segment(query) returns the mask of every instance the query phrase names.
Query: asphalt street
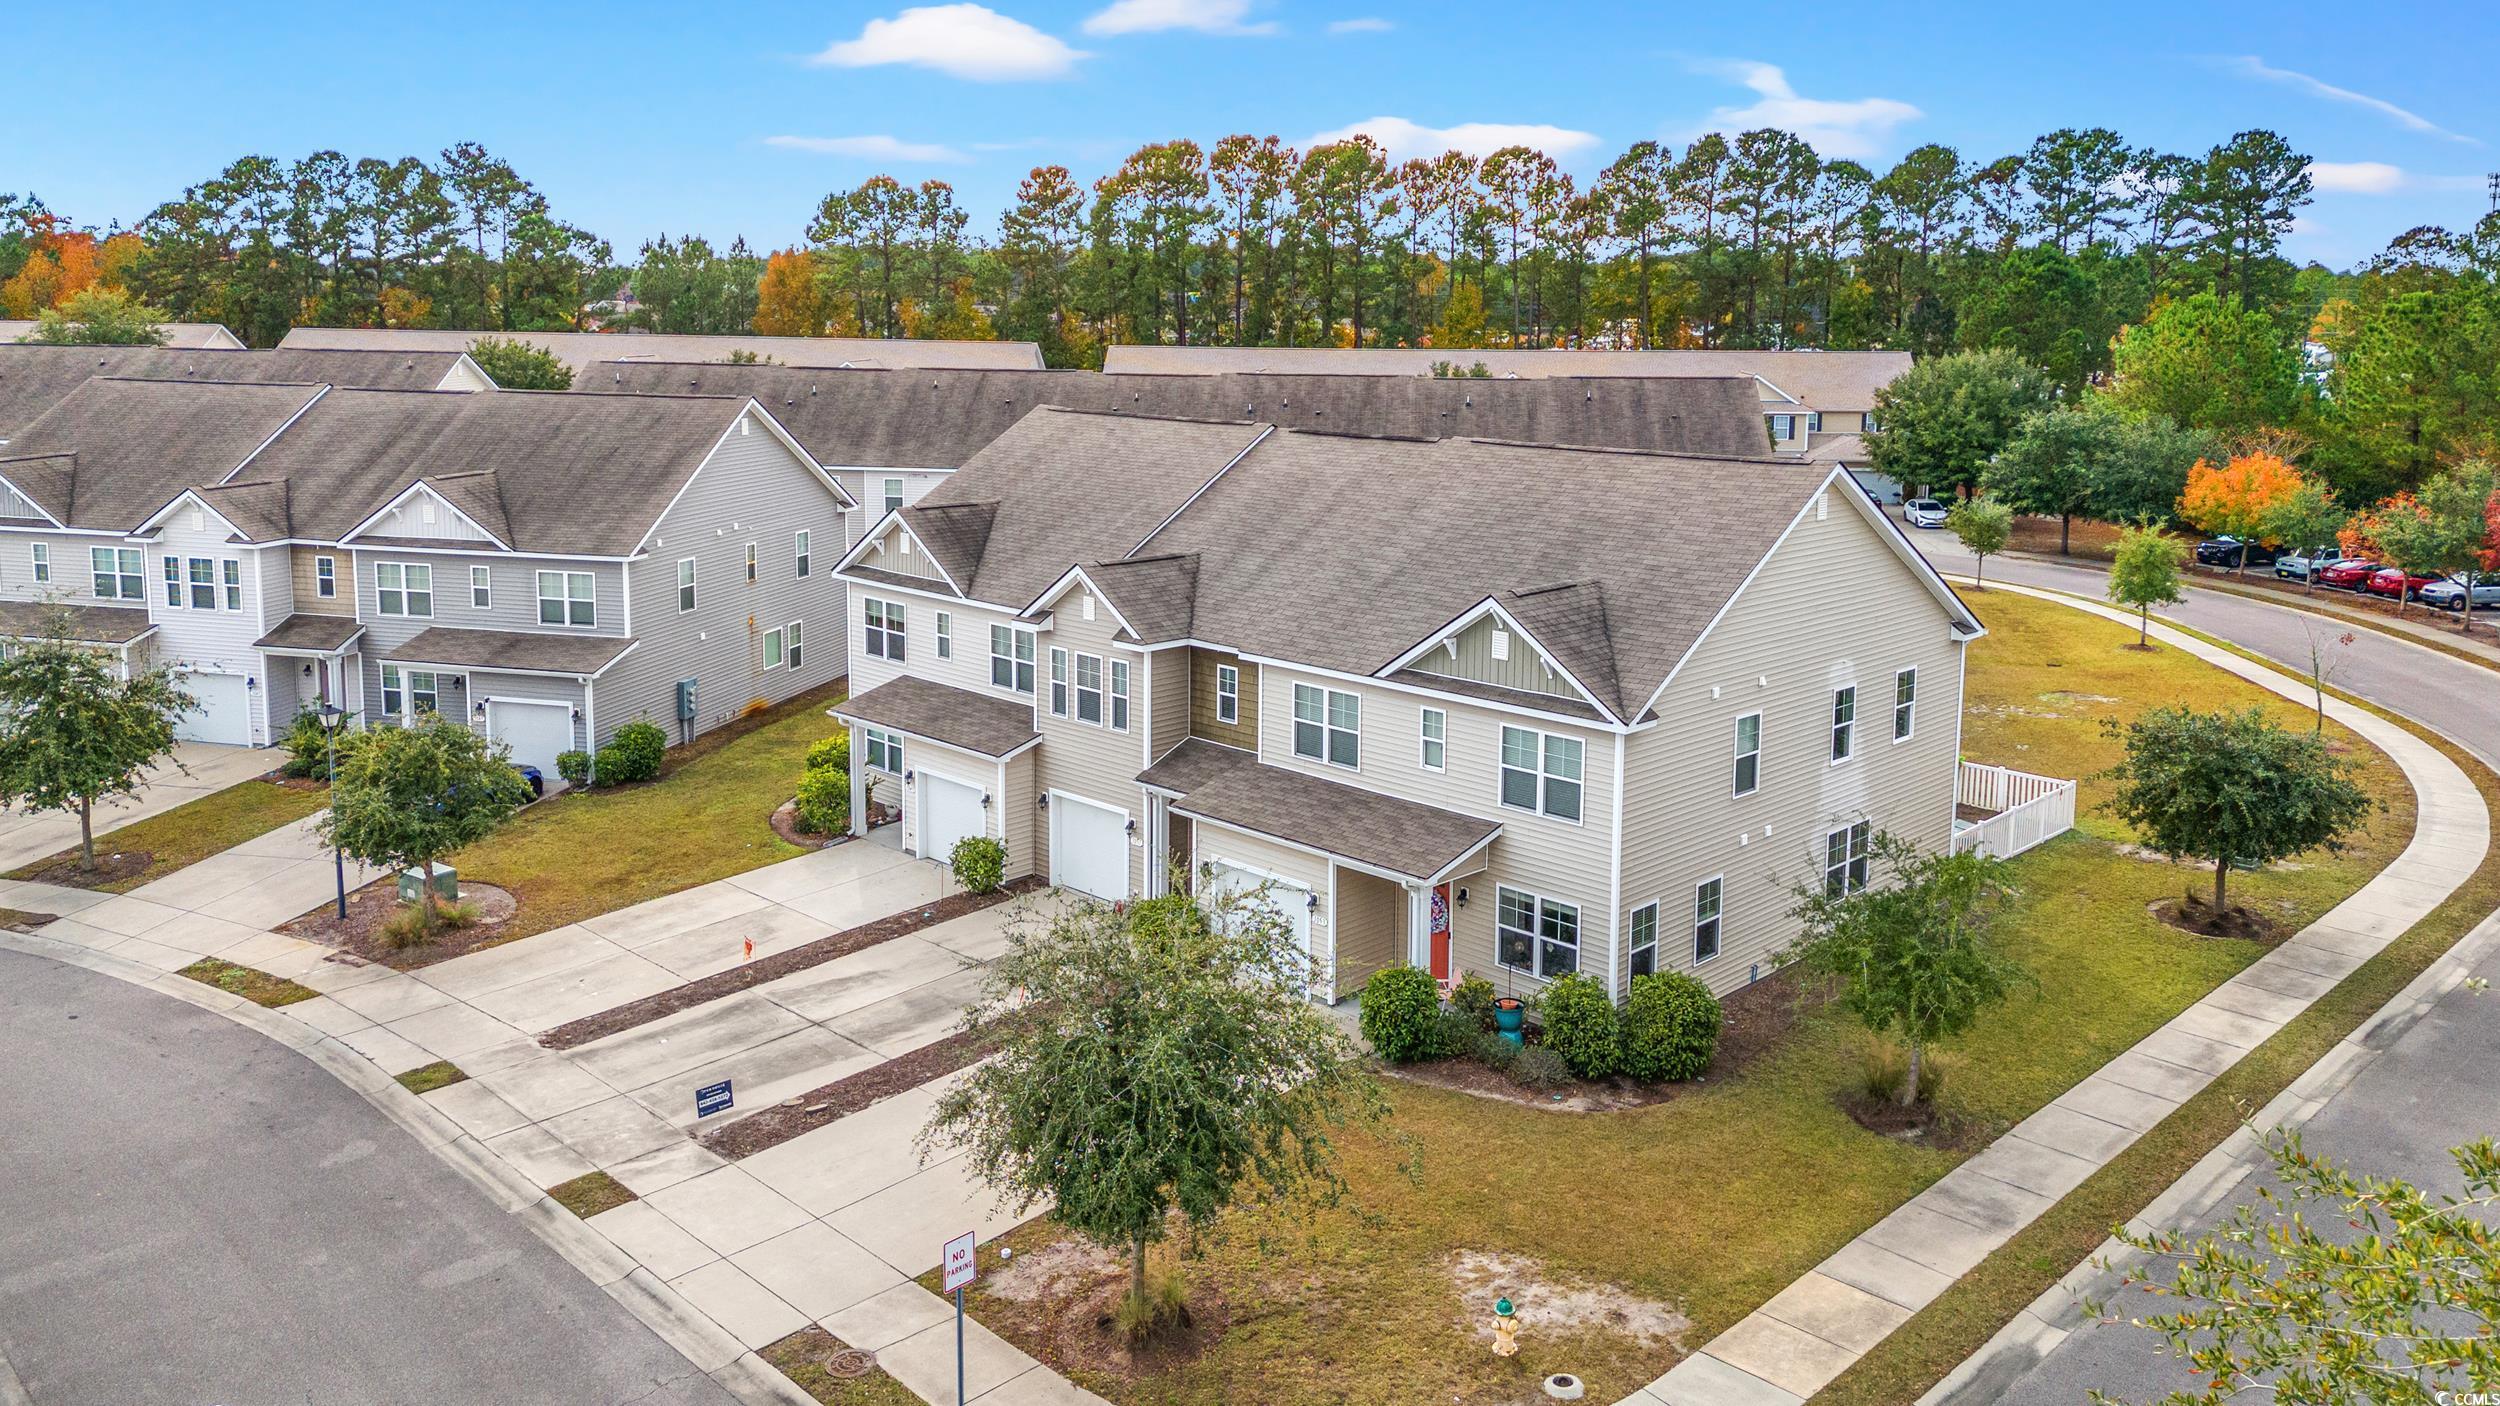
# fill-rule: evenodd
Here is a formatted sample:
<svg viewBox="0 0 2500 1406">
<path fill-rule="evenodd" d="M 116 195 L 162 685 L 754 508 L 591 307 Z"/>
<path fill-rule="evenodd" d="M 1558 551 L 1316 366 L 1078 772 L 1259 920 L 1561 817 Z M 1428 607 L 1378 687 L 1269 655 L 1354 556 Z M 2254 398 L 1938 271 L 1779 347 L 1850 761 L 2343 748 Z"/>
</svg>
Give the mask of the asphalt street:
<svg viewBox="0 0 2500 1406">
<path fill-rule="evenodd" d="M 0 1402 L 8 1401 L 11 1368 L 33 1406 L 728 1406 L 735 1400 L 516 1221 L 319 1066 L 220 1016 L 98 973 L 0 950 L 0 1364 Z"/>
</svg>

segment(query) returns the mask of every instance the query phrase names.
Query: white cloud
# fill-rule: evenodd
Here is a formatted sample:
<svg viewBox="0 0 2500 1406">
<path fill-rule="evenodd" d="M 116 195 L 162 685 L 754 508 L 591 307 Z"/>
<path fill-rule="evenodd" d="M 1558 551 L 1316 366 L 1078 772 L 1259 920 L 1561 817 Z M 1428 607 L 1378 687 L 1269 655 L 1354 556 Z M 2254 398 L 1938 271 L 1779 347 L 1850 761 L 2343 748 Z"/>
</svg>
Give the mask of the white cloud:
<svg viewBox="0 0 2500 1406">
<path fill-rule="evenodd" d="M 1395 27 L 1391 21 L 1380 17 L 1365 16 L 1342 19 L 1330 22 L 1325 28 L 1329 34 L 1340 35 L 1389 32 Z"/>
<path fill-rule="evenodd" d="M 1452 149 L 1481 157 L 1507 146 L 1527 146 L 1559 159 L 1599 143 L 1596 134 L 1543 124 L 1464 123 L 1444 128 L 1428 127 L 1403 117 L 1380 116 L 1314 135 L 1303 144 L 1305 149 L 1363 134 L 1379 144 L 1392 160 L 1435 156 Z"/>
<path fill-rule="evenodd" d="M 892 18 L 869 19 L 857 38 L 833 43 L 811 61 L 824 66 L 863 67 L 899 64 L 923 67 L 975 82 L 1058 78 L 1071 73 L 1077 61 L 1089 56 L 1051 35 L 976 3 L 908 7 Z"/>
<path fill-rule="evenodd" d="M 1225 35 L 1271 35 L 1280 31 L 1274 22 L 1247 23 L 1253 0 L 1115 0 L 1111 5 L 1086 19 L 1082 27 L 1087 34 L 1108 35 L 1186 30 Z"/>
<path fill-rule="evenodd" d="M 2318 98 L 2360 107 L 2380 113 L 2406 129 L 2459 142 L 2480 145 L 2475 139 L 2446 129 L 2417 114 L 2386 100 L 2332 85 L 2306 73 L 2272 67 L 2256 56 L 2236 56 L 2219 60 L 2227 70 L 2249 77 L 2293 87 Z"/>
<path fill-rule="evenodd" d="M 2406 174 L 2399 167 L 2382 162 L 2362 161 L 2345 163 L 2333 162 L 2312 162 L 2308 168 L 2313 186 L 2317 191 L 2373 194 L 2387 194 L 2403 188 L 2407 182 Z"/>
<path fill-rule="evenodd" d="M 1873 97 L 1842 101 L 1810 99 L 1798 95 L 1779 66 L 1750 60 L 1702 60 L 1691 64 L 1695 71 L 1730 79 L 1754 91 L 1760 98 L 1746 107 L 1716 107 L 1708 119 L 1708 127 L 1730 133 L 1764 127 L 1788 131 L 1810 143 L 1822 156 L 1861 159 L 1873 156 L 1896 128 L 1926 115 L 1918 107 L 1897 100 Z"/>
<path fill-rule="evenodd" d="M 879 161 L 926 164 L 959 164 L 970 160 L 963 152 L 943 144 L 911 142 L 884 134 L 823 137 L 776 135 L 764 138 L 766 145 L 788 150 Z"/>
</svg>

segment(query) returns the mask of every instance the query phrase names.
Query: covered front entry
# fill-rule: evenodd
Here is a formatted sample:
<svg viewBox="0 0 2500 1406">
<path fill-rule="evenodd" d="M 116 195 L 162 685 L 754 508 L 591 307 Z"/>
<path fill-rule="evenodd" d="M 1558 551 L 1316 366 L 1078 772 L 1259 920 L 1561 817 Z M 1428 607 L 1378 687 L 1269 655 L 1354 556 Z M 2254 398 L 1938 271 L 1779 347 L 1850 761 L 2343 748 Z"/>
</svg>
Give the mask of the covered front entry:
<svg viewBox="0 0 2500 1406">
<path fill-rule="evenodd" d="M 195 699 L 192 707 L 175 719 L 173 731 L 177 739 L 243 746 L 252 746 L 253 736 L 249 679 L 248 675 L 186 670 L 176 676 L 176 684 Z"/>
<path fill-rule="evenodd" d="M 1057 790 L 1049 794 L 1050 883 L 1107 901 L 1120 902 L 1129 899 L 1128 813 Z"/>
<path fill-rule="evenodd" d="M 923 857 L 945 862 L 950 860 L 958 841 L 984 835 L 986 790 L 982 786 L 931 771 L 924 765 L 917 767 L 919 849 Z"/>
</svg>

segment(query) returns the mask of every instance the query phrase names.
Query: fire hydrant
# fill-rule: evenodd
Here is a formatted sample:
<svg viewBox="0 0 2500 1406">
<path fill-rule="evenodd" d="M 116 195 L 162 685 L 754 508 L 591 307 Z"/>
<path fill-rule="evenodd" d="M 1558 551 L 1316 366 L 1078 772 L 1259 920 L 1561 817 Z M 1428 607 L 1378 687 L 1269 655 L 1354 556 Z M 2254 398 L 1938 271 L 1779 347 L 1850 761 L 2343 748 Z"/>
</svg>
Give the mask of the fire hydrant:
<svg viewBox="0 0 2500 1406">
<path fill-rule="evenodd" d="M 1495 1307 L 1493 1352 L 1505 1358 L 1515 1356 L 1519 1349 L 1517 1340 L 1518 1320 L 1511 1300 L 1505 1297 L 1497 1300 Z"/>
</svg>

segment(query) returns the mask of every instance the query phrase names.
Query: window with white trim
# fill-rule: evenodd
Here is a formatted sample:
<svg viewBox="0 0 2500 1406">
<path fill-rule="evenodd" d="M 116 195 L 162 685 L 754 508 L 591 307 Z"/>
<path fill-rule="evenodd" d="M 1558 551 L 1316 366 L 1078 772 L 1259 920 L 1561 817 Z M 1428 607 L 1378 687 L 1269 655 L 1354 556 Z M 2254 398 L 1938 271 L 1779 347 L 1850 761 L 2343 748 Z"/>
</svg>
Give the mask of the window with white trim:
<svg viewBox="0 0 2500 1406">
<path fill-rule="evenodd" d="M 1357 694 L 1300 683 L 1294 684 L 1294 754 L 1351 769 L 1359 768 L 1361 698 Z"/>
<path fill-rule="evenodd" d="M 1582 812 L 1582 790 L 1585 743 L 1580 739 L 1507 725 L 1503 727 L 1498 802 L 1506 807 L 1531 811 L 1564 821 L 1579 822 Z"/>
<path fill-rule="evenodd" d="M 900 776 L 904 766 L 903 745 L 902 739 L 881 729 L 871 727 L 863 729 L 866 748 L 866 763 L 869 768 Z"/>
<path fill-rule="evenodd" d="M 1628 926 L 1630 946 L 1627 969 L 1629 976 L 1635 977 L 1654 974 L 1656 969 L 1656 948 L 1659 908 L 1655 902 L 1636 909 L 1632 912 Z"/>
<path fill-rule="evenodd" d="M 783 665 L 784 635 L 781 629 L 776 628 L 765 632 L 763 639 L 763 657 L 762 666 L 766 671 Z"/>
<path fill-rule="evenodd" d="M 1049 656 L 1050 682 L 1049 712 L 1054 716 L 1063 717 L 1069 716 L 1069 654 L 1064 648 L 1053 647 Z"/>
<path fill-rule="evenodd" d="M 200 610 L 215 610 L 217 603 L 217 590 L 215 576 L 215 561 L 207 558 L 187 558 L 186 567 L 189 596 L 188 608 Z"/>
<path fill-rule="evenodd" d="M 374 570 L 377 599 L 377 613 L 384 616 L 432 618 L 431 565 L 387 562 L 376 564 Z M 198 576 L 195 566 L 194 575 L 195 588 Z"/>
<path fill-rule="evenodd" d="M 890 514 L 898 511 L 904 504 L 904 479 L 897 477 L 887 477 L 882 480 L 882 494 L 885 512 Z"/>
<path fill-rule="evenodd" d="M 381 667 L 381 677 L 383 712 L 388 716 L 398 716 L 402 711 L 404 703 L 404 692 L 401 672 L 397 666 L 386 664 Z"/>
<path fill-rule="evenodd" d="M 906 636 L 905 607 L 900 603 L 864 597 L 865 651 L 871 656 L 901 662 L 906 658 Z"/>
<path fill-rule="evenodd" d="M 1579 908 L 1505 886 L 1497 888 L 1497 958 L 1502 966 L 1541 978 L 1549 978 L 1579 969 Z"/>
<path fill-rule="evenodd" d="M 749 542 L 745 549 L 745 571 L 747 584 L 754 585 L 758 583 L 759 573 L 759 552 L 757 543 Z"/>
<path fill-rule="evenodd" d="M 951 615 L 948 611 L 935 611 L 935 657 L 943 659 L 952 658 Z"/>
<path fill-rule="evenodd" d="M 476 565 L 469 568 L 472 608 L 479 610 L 491 609 L 492 601 L 491 570 L 488 566 Z"/>
<path fill-rule="evenodd" d="M 1101 657 L 1078 652 L 1074 657 L 1075 699 L 1075 716 L 1077 721 L 1098 724 L 1103 723 L 1103 686 Z"/>
<path fill-rule="evenodd" d="M 1778 440 L 1785 441 L 1793 438 L 1795 434 L 1795 416 L 1788 414 L 1778 414 L 1770 417 L 1772 436 Z"/>
<path fill-rule="evenodd" d="M 678 606 L 681 613 L 690 613 L 696 609 L 697 597 L 697 559 L 689 558 L 678 561 L 676 570 Z"/>
<path fill-rule="evenodd" d="M 314 561 L 315 596 L 325 599 L 335 598 L 337 593 L 336 568 L 335 558 L 330 556 L 315 556 Z"/>
<path fill-rule="evenodd" d="M 51 579 L 51 563 L 48 545 L 39 543 L 31 546 L 31 556 L 32 578 L 36 583 L 48 583 Z"/>
<path fill-rule="evenodd" d="M 1893 714 L 1893 739 L 1897 742 L 1909 739 L 1914 734 L 1915 710 L 1917 684 L 1915 668 L 1897 671 L 1895 681 L 1895 696 Z"/>
<path fill-rule="evenodd" d="M 1724 890 L 1723 876 L 1715 876 L 1697 885 L 1694 909 L 1693 946 L 1693 964 L 1699 965 L 1716 957 L 1721 949 Z"/>
<path fill-rule="evenodd" d="M 1115 731 L 1127 731 L 1129 727 L 1130 687 L 1130 667 L 1127 661 L 1113 658 L 1108 664 L 1109 676 L 1110 726 Z"/>
<path fill-rule="evenodd" d="M 794 620 L 786 626 L 787 654 L 788 668 L 795 672 L 803 667 L 803 622 Z"/>
<path fill-rule="evenodd" d="M 596 624 L 595 583 L 591 572 L 537 571 L 535 577 L 539 622 L 545 624 L 591 626 Z"/>
<path fill-rule="evenodd" d="M 1237 666 L 1220 664 L 1216 668 L 1216 715 L 1219 723 L 1234 724 L 1239 722 L 1239 670 Z"/>
<path fill-rule="evenodd" d="M 1426 707 L 1421 709 L 1419 726 L 1420 740 L 1420 764 L 1425 769 L 1437 772 L 1446 770 L 1447 716 L 1444 709 Z"/>
<path fill-rule="evenodd" d="M 184 603 L 183 563 L 179 556 L 167 555 L 162 560 L 162 570 L 165 604 L 170 607 L 181 607 Z"/>
<path fill-rule="evenodd" d="M 991 686 L 1028 696 L 1034 693 L 1037 638 L 1035 631 L 994 624 L 990 628 Z M 1064 715 L 1065 708 L 1053 709 Z M 1058 677 L 1064 679 L 1064 671 Z"/>
<path fill-rule="evenodd" d="M 1809 411 L 1806 417 L 1806 428 L 1809 435 L 1822 432 L 1822 414 L 1818 411 Z"/>
<path fill-rule="evenodd" d="M 1834 764 L 1848 759 L 1852 754 L 1854 739 L 1854 718 L 1856 701 L 1856 688 L 1851 686 L 1835 690 L 1833 694 L 1830 748 L 1830 759 Z"/>
<path fill-rule="evenodd" d="M 95 547 L 90 549 L 93 593 L 99 599 L 144 600 L 144 564 L 141 549 L 131 548 Z M 43 576 L 48 578 L 48 562 Z"/>
<path fill-rule="evenodd" d="M 1754 712 L 1737 717 L 1734 726 L 1733 795 L 1739 797 L 1751 794 L 1759 788 L 1762 713 Z"/>
<path fill-rule="evenodd" d="M 812 533 L 808 530 L 797 530 L 794 536 L 795 575 L 797 579 L 805 579 L 810 576 L 812 568 Z"/>
<path fill-rule="evenodd" d="M 1825 886 L 1827 895 L 1835 897 L 1865 889 L 1870 877 L 1871 821 L 1861 820 L 1850 826 L 1829 831 L 1826 841 Z"/>
<path fill-rule="evenodd" d="M 403 671 L 395 665 L 384 665 L 382 669 L 383 711 L 390 716 L 421 716 L 438 712 L 438 675 L 428 671 Z"/>
<path fill-rule="evenodd" d="M 240 612 L 244 609 L 240 575 L 240 564 L 238 559 L 221 559 L 220 566 L 224 597 L 224 609 L 230 612 Z"/>
</svg>

